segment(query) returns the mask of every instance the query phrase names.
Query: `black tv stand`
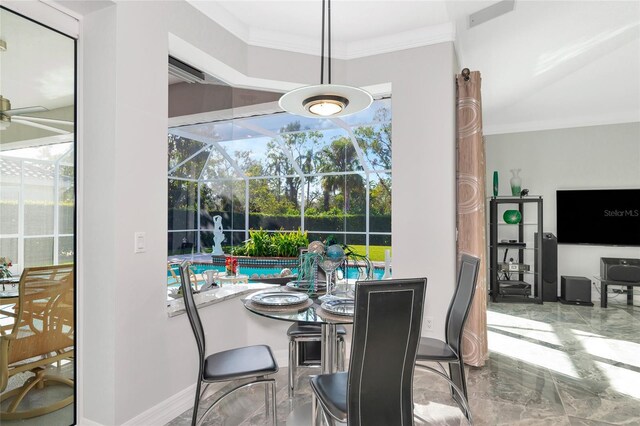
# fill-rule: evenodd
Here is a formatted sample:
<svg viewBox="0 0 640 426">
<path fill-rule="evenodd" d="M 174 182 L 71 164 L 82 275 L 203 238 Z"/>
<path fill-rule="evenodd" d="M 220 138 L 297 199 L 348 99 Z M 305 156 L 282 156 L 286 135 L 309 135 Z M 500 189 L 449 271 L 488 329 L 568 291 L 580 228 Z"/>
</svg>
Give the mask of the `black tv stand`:
<svg viewBox="0 0 640 426">
<path fill-rule="evenodd" d="M 541 258 L 543 219 L 543 201 L 541 196 L 529 196 L 527 197 L 491 197 L 489 205 L 489 282 L 490 294 L 492 302 L 523 303 L 543 303 L 542 295 Z M 508 223 L 504 221 L 504 214 L 505 210 L 517 210 L 522 218 L 516 223 Z M 513 262 L 509 261 L 513 257 Z"/>
<path fill-rule="evenodd" d="M 627 286 L 627 305 L 633 305 L 633 286 L 640 286 L 640 281 L 636 282 L 619 281 L 607 280 L 600 279 L 601 297 L 601 302 L 600 306 L 603 308 L 607 308 L 608 302 L 608 285 Z"/>
</svg>

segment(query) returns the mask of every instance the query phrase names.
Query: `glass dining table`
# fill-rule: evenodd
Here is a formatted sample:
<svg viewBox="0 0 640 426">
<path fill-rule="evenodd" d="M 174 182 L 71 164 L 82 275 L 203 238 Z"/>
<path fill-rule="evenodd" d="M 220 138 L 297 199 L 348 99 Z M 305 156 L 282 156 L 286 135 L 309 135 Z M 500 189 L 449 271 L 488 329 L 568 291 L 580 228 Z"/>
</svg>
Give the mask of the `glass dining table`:
<svg viewBox="0 0 640 426">
<path fill-rule="evenodd" d="M 18 296 L 19 284 L 20 278 L 18 277 L 11 277 L 7 278 L 0 278 L 0 304 L 7 304 L 16 303 Z"/>
<path fill-rule="evenodd" d="M 13 277 L 9 278 L 4 278 L 0 279 L 0 335 L 5 335 L 10 332 L 13 327 L 13 323 L 17 315 L 15 307 L 19 300 L 19 277 Z M 12 318 L 9 322 L 9 318 Z"/>
<path fill-rule="evenodd" d="M 299 322 L 309 324 L 317 324 L 321 325 L 322 340 L 321 365 L 321 370 L 323 374 L 329 374 L 337 371 L 337 325 L 351 324 L 353 321 L 353 316 L 348 314 L 336 314 L 328 311 L 321 307 L 321 303 L 314 294 L 306 303 L 301 303 L 294 305 L 270 308 L 254 303 L 254 296 L 267 292 L 280 292 L 296 294 L 301 294 L 291 290 L 287 287 L 281 287 L 274 290 L 264 290 L 256 292 L 241 300 L 247 310 L 255 314 L 272 319 L 277 320 L 291 322 Z"/>
</svg>

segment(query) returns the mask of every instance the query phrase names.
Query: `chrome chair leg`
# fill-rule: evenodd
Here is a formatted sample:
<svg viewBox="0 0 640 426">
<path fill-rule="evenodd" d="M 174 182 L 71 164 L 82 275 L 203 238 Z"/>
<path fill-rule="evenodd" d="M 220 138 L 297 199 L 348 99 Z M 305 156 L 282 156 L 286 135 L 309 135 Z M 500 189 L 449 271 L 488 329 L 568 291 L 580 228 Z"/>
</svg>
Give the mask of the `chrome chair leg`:
<svg viewBox="0 0 640 426">
<path fill-rule="evenodd" d="M 318 407 L 318 403 L 317 399 L 313 393 L 311 396 L 311 400 L 312 422 L 312 426 L 320 426 L 321 424 L 319 416 Z"/>
<path fill-rule="evenodd" d="M 298 344 L 295 340 L 291 339 L 289 342 L 289 373 L 288 394 L 289 398 L 293 398 L 294 394 L 294 389 L 296 377 L 296 368 L 298 357 Z"/>
<path fill-rule="evenodd" d="M 462 389 L 447 375 L 443 373 L 432 367 L 416 363 L 416 367 L 435 373 L 442 377 L 447 381 L 454 392 L 454 396 L 453 397 L 460 407 L 461 410 L 471 425 L 473 425 L 473 420 L 471 411 L 468 402 L 468 400 Z M 454 397 L 457 393 L 458 398 Z"/>
<path fill-rule="evenodd" d="M 191 425 L 196 426 L 197 422 L 197 416 L 200 398 L 201 394 L 200 395 L 202 381 L 198 379 L 198 381 L 195 394 L 195 399 L 193 409 Z"/>
<path fill-rule="evenodd" d="M 449 363 L 449 376 L 452 382 L 454 382 L 461 391 L 465 399 L 467 398 L 466 380 L 465 375 L 464 365 L 459 362 L 455 363 Z M 452 388 L 451 393 L 453 398 L 457 400 L 456 394 Z"/>
<path fill-rule="evenodd" d="M 272 403 L 271 410 L 272 424 L 273 426 L 277 426 L 277 411 L 276 390 L 276 384 L 275 380 L 274 380 L 270 382 L 271 396 L 271 405 Z"/>
<path fill-rule="evenodd" d="M 210 405 L 197 422 L 195 422 L 197 412 L 197 408 L 194 407 L 194 415 L 192 419 L 192 426 L 200 425 L 207 416 L 216 405 L 228 396 L 245 387 L 249 387 L 258 384 L 264 384 L 268 386 L 271 384 L 273 397 L 272 400 L 272 404 L 275 404 L 275 379 L 271 378 L 269 379 L 262 377 L 258 377 L 256 380 L 241 384 L 223 394 Z M 274 405 L 272 405 L 273 409 L 271 410 L 274 421 L 278 417 L 274 417 L 276 414 L 276 410 Z M 269 407 L 267 403 L 265 408 L 267 417 L 269 417 Z M 198 386 L 198 392 L 199 390 L 199 384 Z"/>
<path fill-rule="evenodd" d="M 270 408 L 270 397 L 271 389 L 270 384 L 265 382 L 264 396 L 265 410 L 265 417 L 269 417 L 271 409 Z"/>
<path fill-rule="evenodd" d="M 341 371 L 345 371 L 345 343 L 343 338 L 339 338 L 337 347 L 338 353 L 337 355 L 338 359 L 338 370 Z"/>
<path fill-rule="evenodd" d="M 336 423 L 335 418 L 334 420 L 330 414 L 329 414 L 324 410 L 322 410 L 323 418 L 327 425 L 332 426 L 336 426 Z"/>
</svg>

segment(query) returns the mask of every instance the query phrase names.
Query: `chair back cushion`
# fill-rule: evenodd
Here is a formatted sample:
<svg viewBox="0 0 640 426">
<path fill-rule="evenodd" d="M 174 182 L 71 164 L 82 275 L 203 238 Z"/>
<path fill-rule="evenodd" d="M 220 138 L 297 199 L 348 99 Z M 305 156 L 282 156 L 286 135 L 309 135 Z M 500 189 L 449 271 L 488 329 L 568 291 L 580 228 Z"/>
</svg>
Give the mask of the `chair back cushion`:
<svg viewBox="0 0 640 426">
<path fill-rule="evenodd" d="M 25 268 L 21 276 L 19 287 L 19 297 L 17 317 L 12 333 L 16 338 L 9 340 L 8 357 L 8 364 L 33 358 L 48 355 L 52 352 L 62 352 L 72 349 L 74 344 L 74 288 L 73 265 L 58 265 L 38 267 Z"/>
<path fill-rule="evenodd" d="M 475 291 L 476 284 L 480 262 L 479 258 L 466 254 L 462 254 L 458 274 L 458 282 L 456 291 L 448 313 L 446 334 L 447 332 L 447 342 L 459 357 L 461 356 L 461 350 L 463 330 L 471 305 Z"/>
<path fill-rule="evenodd" d="M 194 299 L 192 289 L 190 275 L 190 267 L 191 263 L 188 261 L 183 261 L 180 266 L 180 273 L 181 287 L 183 295 L 185 310 L 192 328 L 197 344 L 199 354 L 200 378 L 204 369 L 205 351 L 205 336 L 203 328 Z"/>
<path fill-rule="evenodd" d="M 355 312 L 348 384 L 348 424 L 360 426 L 377 425 L 413 425 L 413 402 L 412 391 L 414 367 L 419 340 L 426 286 L 426 278 L 374 281 L 361 281 L 356 284 Z"/>
</svg>

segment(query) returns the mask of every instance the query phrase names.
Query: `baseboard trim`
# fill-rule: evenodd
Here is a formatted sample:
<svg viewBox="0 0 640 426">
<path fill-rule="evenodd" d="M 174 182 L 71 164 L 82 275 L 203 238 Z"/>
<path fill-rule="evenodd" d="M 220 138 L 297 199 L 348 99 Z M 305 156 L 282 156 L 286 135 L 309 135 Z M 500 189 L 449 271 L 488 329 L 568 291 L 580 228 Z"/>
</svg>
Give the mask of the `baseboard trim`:
<svg viewBox="0 0 640 426">
<path fill-rule="evenodd" d="M 100 423 L 84 418 L 81 418 L 78 423 L 78 425 L 83 426 L 105 426 Z"/>
<path fill-rule="evenodd" d="M 158 425 L 163 425 L 169 422 L 193 406 L 196 388 L 196 384 L 193 384 L 142 413 L 124 423 L 123 426 Z"/>
</svg>

